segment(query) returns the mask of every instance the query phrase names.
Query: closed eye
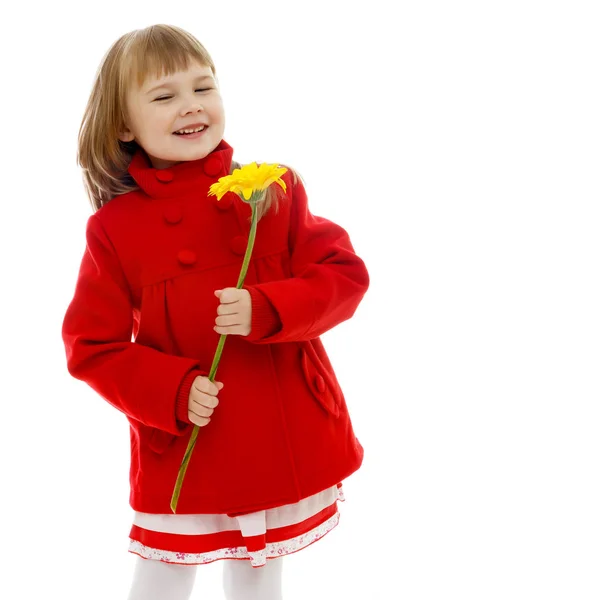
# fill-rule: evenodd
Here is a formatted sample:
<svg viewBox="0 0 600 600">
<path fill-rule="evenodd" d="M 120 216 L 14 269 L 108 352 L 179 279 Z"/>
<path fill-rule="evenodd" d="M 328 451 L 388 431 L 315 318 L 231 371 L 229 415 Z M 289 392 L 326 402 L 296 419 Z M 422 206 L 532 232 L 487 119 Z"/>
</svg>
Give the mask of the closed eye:
<svg viewBox="0 0 600 600">
<path fill-rule="evenodd" d="M 159 101 L 171 98 L 171 96 L 164 96 L 154 99 L 157 101 Z M 203 91 L 208 91 L 213 88 L 204 88 L 195 90 L 196 91 L 205 92 Z"/>
</svg>

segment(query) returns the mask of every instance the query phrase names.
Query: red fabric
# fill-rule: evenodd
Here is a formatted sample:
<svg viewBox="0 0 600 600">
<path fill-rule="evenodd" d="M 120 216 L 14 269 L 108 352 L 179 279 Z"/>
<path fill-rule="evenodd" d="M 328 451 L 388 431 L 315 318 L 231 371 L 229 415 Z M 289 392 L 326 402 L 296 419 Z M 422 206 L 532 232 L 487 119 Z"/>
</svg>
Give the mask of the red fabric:
<svg viewBox="0 0 600 600">
<path fill-rule="evenodd" d="M 133 157 L 128 171 L 141 188 L 114 198 L 87 220 L 85 248 L 72 300 L 65 314 L 62 331 L 69 372 L 126 415 L 131 426 L 130 506 L 140 512 L 168 513 L 177 475 L 193 426 L 187 418 L 186 403 L 194 377 L 210 369 L 219 338 L 214 328 L 219 302 L 213 290 L 236 286 L 241 264 L 239 237 L 248 239 L 251 207 L 231 192 L 220 201 L 206 194 L 210 185 L 229 172 L 233 150 L 224 140 L 209 156 L 161 170 L 154 169 L 142 149 Z M 283 177 L 288 188 L 277 213 L 269 211 L 258 224 L 253 255 L 244 285 L 254 302 L 250 336 L 229 335 L 215 379 L 225 383 L 210 424 L 200 429 L 179 500 L 177 513 L 245 513 L 293 503 L 342 481 L 361 466 L 364 451 L 354 434 L 343 394 L 319 336 L 353 315 L 369 286 L 369 277 L 364 263 L 355 253 L 345 229 L 309 211 L 306 192 L 300 178 L 294 186 L 290 170 Z"/>
<path fill-rule="evenodd" d="M 248 341 L 253 341 L 273 335 L 280 330 L 282 325 L 278 314 L 276 310 L 265 295 L 257 287 L 251 286 L 242 286 L 249 290 L 251 298 L 252 306 L 252 329 L 249 335 L 244 337 Z"/>
<path fill-rule="evenodd" d="M 203 376 L 208 377 L 208 373 L 194 369 L 185 377 L 179 389 L 176 401 L 176 416 L 178 421 L 189 424 L 194 424 L 188 419 L 189 409 L 189 396 L 192 385 L 197 376 Z"/>
</svg>

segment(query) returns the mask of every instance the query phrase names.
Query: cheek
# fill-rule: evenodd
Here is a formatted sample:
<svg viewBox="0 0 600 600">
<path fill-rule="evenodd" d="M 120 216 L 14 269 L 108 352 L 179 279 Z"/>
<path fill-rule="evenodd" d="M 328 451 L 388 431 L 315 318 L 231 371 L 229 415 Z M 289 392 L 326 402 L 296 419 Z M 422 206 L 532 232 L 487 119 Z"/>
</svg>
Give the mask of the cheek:
<svg viewBox="0 0 600 600">
<path fill-rule="evenodd" d="M 209 103 L 207 107 L 210 111 L 211 115 L 215 121 L 221 122 L 224 121 L 224 107 L 220 97 L 215 99 Z"/>
<path fill-rule="evenodd" d="M 176 119 L 169 111 L 164 108 L 158 107 L 152 107 L 145 111 L 144 120 L 146 131 L 152 134 L 162 134 L 166 131 L 170 131 L 171 126 Z"/>
<path fill-rule="evenodd" d="M 132 125 L 138 134 L 143 134 L 147 128 L 146 124 L 148 123 L 147 109 L 142 108 L 138 106 L 136 106 L 131 110 L 130 114 Z"/>
</svg>

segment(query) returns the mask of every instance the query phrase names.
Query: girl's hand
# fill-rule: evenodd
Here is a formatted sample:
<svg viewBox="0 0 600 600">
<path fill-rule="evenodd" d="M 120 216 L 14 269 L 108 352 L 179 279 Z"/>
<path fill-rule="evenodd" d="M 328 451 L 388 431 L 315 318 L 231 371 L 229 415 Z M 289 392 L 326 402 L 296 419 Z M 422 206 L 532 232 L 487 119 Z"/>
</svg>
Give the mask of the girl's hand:
<svg viewBox="0 0 600 600">
<path fill-rule="evenodd" d="M 216 325 L 213 329 L 220 334 L 234 334 L 246 336 L 251 332 L 252 305 L 250 293 L 246 289 L 228 288 L 215 291 L 215 295 L 219 298 L 221 303 L 217 309 L 218 316 L 215 321 Z"/>
<path fill-rule="evenodd" d="M 220 390 L 223 388 L 224 384 L 218 381 L 212 382 L 206 377 L 202 376 L 198 376 L 193 381 L 188 400 L 188 419 L 193 423 L 201 427 L 206 426 L 210 421 L 215 408 L 219 403 L 217 396 Z"/>
</svg>

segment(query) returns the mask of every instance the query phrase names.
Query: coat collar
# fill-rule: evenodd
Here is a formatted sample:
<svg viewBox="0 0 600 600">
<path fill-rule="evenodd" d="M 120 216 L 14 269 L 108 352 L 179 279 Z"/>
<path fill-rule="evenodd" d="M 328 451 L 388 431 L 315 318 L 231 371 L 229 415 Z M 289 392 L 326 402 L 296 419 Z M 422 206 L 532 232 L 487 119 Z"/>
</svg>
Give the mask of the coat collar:
<svg viewBox="0 0 600 600">
<path fill-rule="evenodd" d="M 233 153 L 233 149 L 225 140 L 221 140 L 218 146 L 204 158 L 192 161 L 185 161 L 166 169 L 157 169 L 153 167 L 146 153 L 142 148 L 138 147 L 127 170 L 144 193 L 153 198 L 161 198 L 176 197 L 191 192 L 201 187 L 205 187 L 215 182 L 222 176 L 229 175 Z"/>
</svg>

